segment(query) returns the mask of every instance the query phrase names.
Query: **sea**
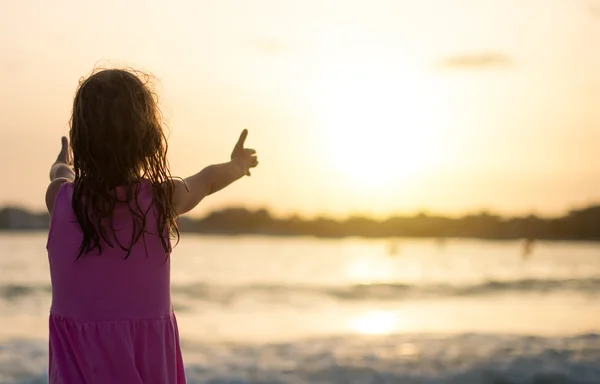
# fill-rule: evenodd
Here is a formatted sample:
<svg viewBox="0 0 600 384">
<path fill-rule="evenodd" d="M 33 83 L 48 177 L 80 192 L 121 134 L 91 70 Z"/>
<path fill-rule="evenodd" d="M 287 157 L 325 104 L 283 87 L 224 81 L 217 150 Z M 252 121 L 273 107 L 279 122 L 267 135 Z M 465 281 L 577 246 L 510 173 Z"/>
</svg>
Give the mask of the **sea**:
<svg viewBox="0 0 600 384">
<path fill-rule="evenodd" d="M 178 318 L 188 383 L 236 384 L 249 383 L 274 384 L 328 383 L 487 384 L 600 384 L 600 243 L 496 241 L 453 239 L 322 239 L 309 237 L 207 236 L 184 233 L 172 256 L 172 298 Z M 51 302 L 45 232 L 25 233 L 0 233 L 0 384 L 47 383 L 48 310 Z"/>
</svg>

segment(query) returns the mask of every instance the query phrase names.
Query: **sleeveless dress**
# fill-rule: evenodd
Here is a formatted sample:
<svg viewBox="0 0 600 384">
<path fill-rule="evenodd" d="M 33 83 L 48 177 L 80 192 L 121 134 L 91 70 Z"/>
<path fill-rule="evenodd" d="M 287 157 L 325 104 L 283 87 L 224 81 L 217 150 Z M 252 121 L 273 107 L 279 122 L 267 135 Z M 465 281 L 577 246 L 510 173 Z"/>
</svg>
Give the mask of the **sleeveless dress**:
<svg viewBox="0 0 600 384">
<path fill-rule="evenodd" d="M 74 186 L 70 183 L 63 184 L 56 197 L 47 244 L 52 286 L 52 302 L 49 319 L 49 383 L 54 384 L 155 384 L 179 384 L 186 383 L 179 341 L 178 329 L 170 298 L 170 264 L 159 237 L 152 202 L 152 190 L 148 182 L 142 181 L 136 201 L 144 212 L 150 206 L 147 216 L 145 234 L 134 246 L 129 257 L 124 260 L 125 252 L 115 244 L 114 248 L 103 242 L 101 255 L 95 250 L 75 260 L 82 240 L 82 232 L 71 206 Z M 132 218 L 125 202 L 115 209 L 113 224 L 117 238 L 125 245 L 131 244 Z M 125 193 L 123 188 L 116 193 Z"/>
</svg>

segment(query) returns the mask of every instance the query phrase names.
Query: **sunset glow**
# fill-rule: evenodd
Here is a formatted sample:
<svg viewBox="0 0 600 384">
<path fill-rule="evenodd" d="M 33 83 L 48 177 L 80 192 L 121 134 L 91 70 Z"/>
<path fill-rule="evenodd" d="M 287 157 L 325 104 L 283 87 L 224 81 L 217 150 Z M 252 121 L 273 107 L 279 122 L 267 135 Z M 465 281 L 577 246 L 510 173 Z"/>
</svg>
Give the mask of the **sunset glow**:
<svg viewBox="0 0 600 384">
<path fill-rule="evenodd" d="M 199 215 L 225 206 L 266 207 L 275 213 L 308 215 L 360 213 L 386 215 L 425 209 L 449 215 L 486 209 L 508 214 L 560 214 L 572 207 L 594 203 L 600 197 L 600 163 L 597 153 L 600 119 L 600 54 L 594 45 L 600 32 L 597 15 L 582 2 L 534 0 L 526 2 L 494 0 L 443 2 L 432 0 L 405 2 L 382 0 L 367 3 L 362 1 L 184 1 L 120 2 L 110 0 L 100 8 L 72 0 L 61 1 L 49 7 L 39 0 L 13 2 L 0 16 L 0 34 L 19 38 L 0 41 L 0 100 L 4 117 L 0 129 L 7 141 L 6 159 L 21 159 L 24 149 L 35 155 L 20 162 L 20 167 L 4 167 L 2 175 L 13 184 L 0 192 L 0 203 L 42 209 L 48 163 L 53 157 L 61 135 L 66 133 L 73 94 L 79 79 L 98 65 L 132 66 L 151 72 L 158 77 L 160 104 L 169 128 L 169 155 L 173 175 L 186 177 L 211 163 L 228 160 L 230 143 L 245 128 L 249 129 L 248 144 L 260 151 L 261 165 L 247 181 L 203 202 L 192 214 Z"/>
</svg>

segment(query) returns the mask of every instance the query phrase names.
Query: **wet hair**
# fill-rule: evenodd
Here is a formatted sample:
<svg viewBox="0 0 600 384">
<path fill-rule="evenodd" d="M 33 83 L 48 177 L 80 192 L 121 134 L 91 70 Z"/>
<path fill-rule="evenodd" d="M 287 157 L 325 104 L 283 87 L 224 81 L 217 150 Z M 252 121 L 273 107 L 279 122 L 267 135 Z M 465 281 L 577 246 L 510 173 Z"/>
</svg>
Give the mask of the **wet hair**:
<svg viewBox="0 0 600 384">
<path fill-rule="evenodd" d="M 174 188 L 166 156 L 168 147 L 163 128 L 162 115 L 157 104 L 157 98 L 150 84 L 151 76 L 132 70 L 109 69 L 99 70 L 80 82 L 74 99 L 69 133 L 75 175 L 72 208 L 84 235 L 76 259 L 94 250 L 102 252 L 101 239 L 111 247 L 119 246 L 126 253 L 125 258 L 129 257 L 133 246 L 146 234 L 146 218 L 149 210 L 154 208 L 157 221 L 156 225 L 166 256 L 170 253 L 170 235 L 179 236 L 172 199 Z M 113 215 L 117 204 L 127 204 L 132 217 L 133 229 L 129 244 L 122 244 L 117 238 L 113 224 Z M 141 208 L 136 197 L 142 186 L 142 180 L 146 180 L 152 189 L 153 202 L 147 210 Z M 125 187 L 124 197 L 117 194 L 116 187 Z"/>
</svg>

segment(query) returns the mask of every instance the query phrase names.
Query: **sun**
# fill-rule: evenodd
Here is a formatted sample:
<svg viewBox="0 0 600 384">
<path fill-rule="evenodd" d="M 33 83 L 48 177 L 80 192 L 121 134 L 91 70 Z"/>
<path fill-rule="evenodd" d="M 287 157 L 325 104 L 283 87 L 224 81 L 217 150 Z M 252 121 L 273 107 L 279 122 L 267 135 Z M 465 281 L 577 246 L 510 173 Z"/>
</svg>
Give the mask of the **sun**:
<svg viewBox="0 0 600 384">
<path fill-rule="evenodd" d="M 327 164 L 347 182 L 363 188 L 382 188 L 409 181 L 430 170 L 440 161 L 442 155 L 444 122 L 437 120 L 435 108 L 427 101 L 427 79 L 407 76 L 400 78 L 390 73 L 383 73 L 375 68 L 366 69 L 360 68 L 354 71 L 331 74 L 322 84 L 320 123 L 322 127 L 320 132 Z"/>
</svg>

